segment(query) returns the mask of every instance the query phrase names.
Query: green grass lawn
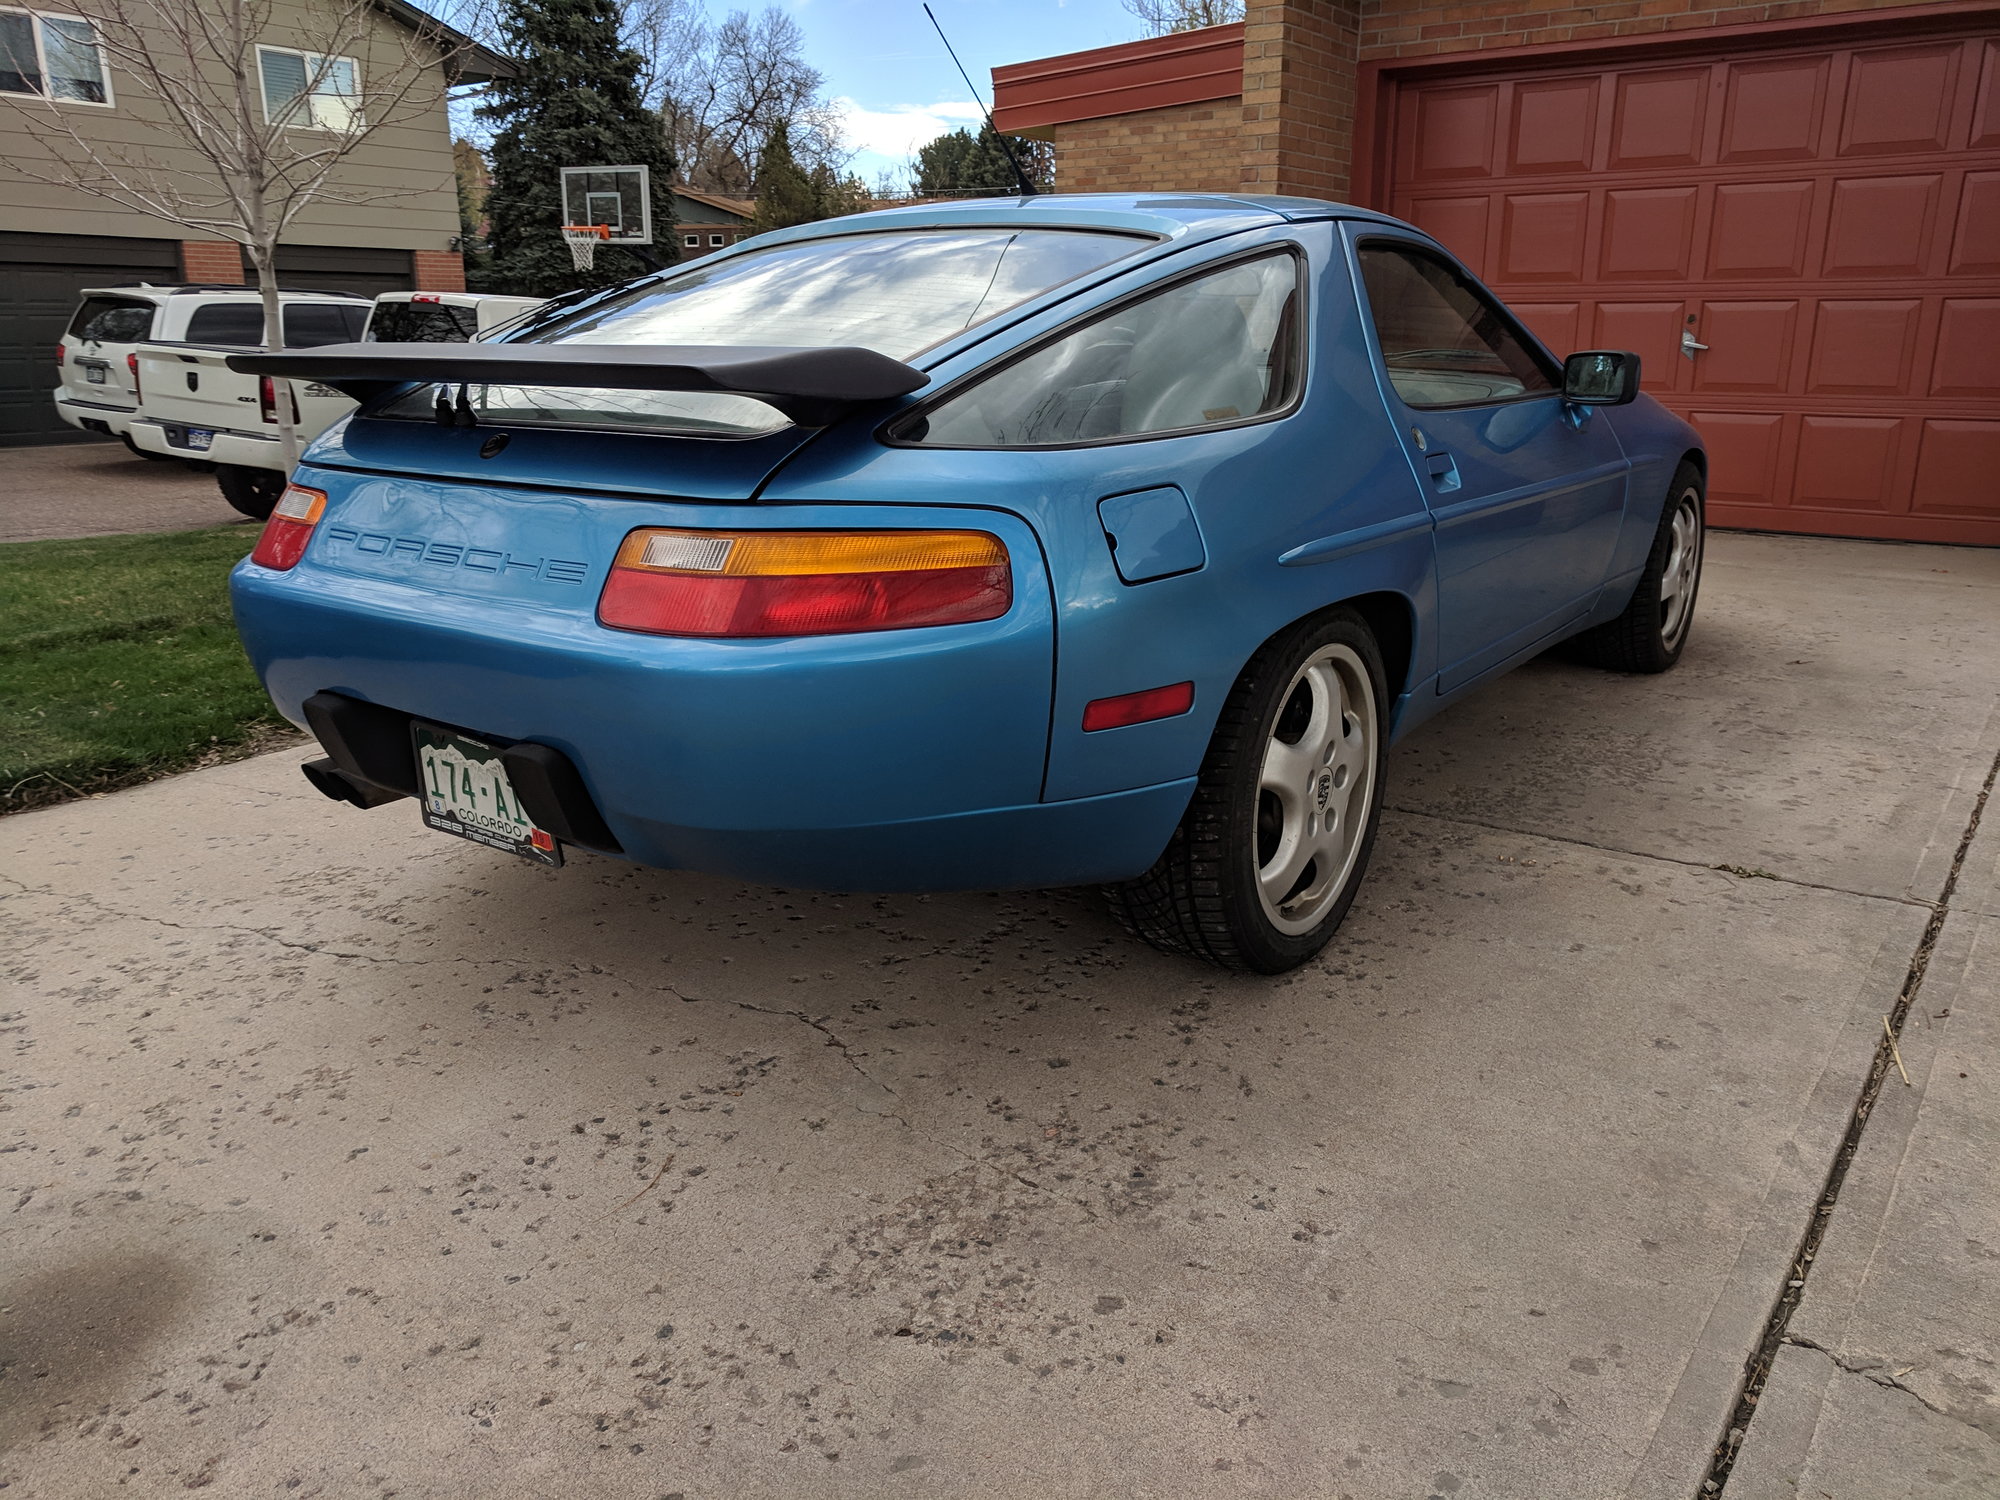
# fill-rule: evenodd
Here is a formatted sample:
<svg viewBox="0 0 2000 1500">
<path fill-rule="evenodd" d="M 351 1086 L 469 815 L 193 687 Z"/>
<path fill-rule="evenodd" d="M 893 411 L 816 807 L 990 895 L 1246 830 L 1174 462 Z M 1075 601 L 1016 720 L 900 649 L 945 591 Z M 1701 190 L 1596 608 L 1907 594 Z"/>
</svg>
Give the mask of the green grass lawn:
<svg viewBox="0 0 2000 1500">
<path fill-rule="evenodd" d="M 289 733 L 252 673 L 234 632 L 226 590 L 227 573 L 255 544 L 257 528 L 229 526 L 196 531 L 0 545 L 0 811 L 10 811 L 143 780 L 280 741 Z"/>
</svg>

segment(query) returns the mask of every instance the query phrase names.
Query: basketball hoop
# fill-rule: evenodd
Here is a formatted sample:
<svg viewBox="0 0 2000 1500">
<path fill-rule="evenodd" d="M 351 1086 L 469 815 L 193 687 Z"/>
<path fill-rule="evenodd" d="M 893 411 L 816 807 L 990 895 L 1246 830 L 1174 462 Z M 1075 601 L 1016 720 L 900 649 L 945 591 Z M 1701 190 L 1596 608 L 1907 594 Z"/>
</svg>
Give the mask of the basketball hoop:
<svg viewBox="0 0 2000 1500">
<path fill-rule="evenodd" d="M 610 239 L 610 229 L 608 225 L 597 224 L 593 225 L 564 225 L 561 232 L 572 256 L 574 267 L 579 272 L 591 270 L 594 264 L 594 254 L 599 242 Z"/>
</svg>

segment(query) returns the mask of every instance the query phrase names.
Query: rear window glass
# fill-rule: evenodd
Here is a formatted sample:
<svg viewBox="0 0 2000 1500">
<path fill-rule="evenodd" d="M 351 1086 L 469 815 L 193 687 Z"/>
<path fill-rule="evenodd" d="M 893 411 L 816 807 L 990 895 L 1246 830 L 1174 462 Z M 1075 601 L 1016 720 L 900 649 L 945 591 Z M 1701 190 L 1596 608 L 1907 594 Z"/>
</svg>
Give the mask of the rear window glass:
<svg viewBox="0 0 2000 1500">
<path fill-rule="evenodd" d="M 477 331 L 477 314 L 473 308 L 439 304 L 421 304 L 397 301 L 377 303 L 369 322 L 365 336 L 368 341 L 399 342 L 462 342 L 471 340 Z"/>
<path fill-rule="evenodd" d="M 512 342 L 657 345 L 865 347 L 903 360 L 1039 294 L 1142 249 L 1150 241 L 1130 235 L 1071 230 L 975 228 L 856 234 L 783 245 L 741 256 L 701 262 L 678 274 L 641 283 L 605 302 L 530 319 Z M 467 397 L 482 416 L 505 423 L 601 426 L 722 436 L 749 436 L 788 425 L 771 407 L 743 396 L 564 388 L 472 387 Z M 384 415 L 430 417 L 436 392 L 429 387 L 385 407 Z"/>
<path fill-rule="evenodd" d="M 288 304 L 282 312 L 285 341 L 288 347 L 310 347 L 358 340 L 367 315 L 367 304 L 358 302 L 353 305 Z M 253 347 L 263 345 L 263 310 L 259 303 L 248 301 L 205 304 L 191 315 L 186 335 L 187 342 Z"/>
<path fill-rule="evenodd" d="M 144 300 L 109 297 L 86 298 L 72 319 L 68 334 L 80 340 L 122 344 L 142 342 L 150 337 L 155 304 Z"/>
</svg>

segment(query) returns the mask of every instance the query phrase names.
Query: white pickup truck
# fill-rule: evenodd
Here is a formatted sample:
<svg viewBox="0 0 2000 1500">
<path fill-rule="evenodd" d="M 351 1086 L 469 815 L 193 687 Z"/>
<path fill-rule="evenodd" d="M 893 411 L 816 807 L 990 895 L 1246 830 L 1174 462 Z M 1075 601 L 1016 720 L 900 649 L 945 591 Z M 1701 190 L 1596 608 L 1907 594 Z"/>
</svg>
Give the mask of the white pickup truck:
<svg viewBox="0 0 2000 1500">
<path fill-rule="evenodd" d="M 228 368 L 228 357 L 262 345 L 260 331 L 246 330 L 240 342 L 155 341 L 137 346 L 134 363 L 139 411 L 128 427 L 130 441 L 148 453 L 212 462 L 223 497 L 241 513 L 259 519 L 268 517 L 288 478 L 278 435 L 278 402 L 286 401 L 302 447 L 356 405 L 348 396 L 318 383 L 239 373 Z M 460 342 L 473 338 L 539 304 L 539 300 L 478 294 L 396 292 L 378 297 L 361 340 L 388 342 Z"/>
</svg>

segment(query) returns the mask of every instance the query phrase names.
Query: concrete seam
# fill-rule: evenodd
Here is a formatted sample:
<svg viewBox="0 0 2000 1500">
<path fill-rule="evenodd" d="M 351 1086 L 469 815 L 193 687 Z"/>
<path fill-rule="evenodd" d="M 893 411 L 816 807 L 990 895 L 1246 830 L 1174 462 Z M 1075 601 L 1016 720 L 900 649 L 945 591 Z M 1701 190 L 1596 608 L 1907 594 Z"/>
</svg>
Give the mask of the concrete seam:
<svg viewBox="0 0 2000 1500">
<path fill-rule="evenodd" d="M 1872 1064 L 1789 1266 L 1762 1334 L 1746 1360 L 1738 1394 L 1695 1500 L 1712 1500 L 1724 1490 L 1750 1426 L 1779 1348 L 1788 1341 L 1808 1346 L 1789 1335 L 1789 1323 L 1803 1297 L 1819 1249 L 1882 1085 L 1893 1065 L 1895 1044 L 1924 981 L 1930 959 L 1949 912 L 1952 898 L 2000 770 L 2000 755 L 1994 757 L 1963 831 L 1943 889 L 1915 949 L 1902 986 L 1888 1017 L 1887 1033 L 1875 1047 Z"/>
</svg>

